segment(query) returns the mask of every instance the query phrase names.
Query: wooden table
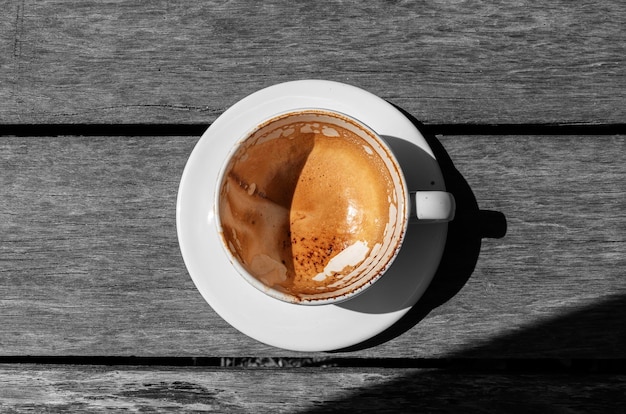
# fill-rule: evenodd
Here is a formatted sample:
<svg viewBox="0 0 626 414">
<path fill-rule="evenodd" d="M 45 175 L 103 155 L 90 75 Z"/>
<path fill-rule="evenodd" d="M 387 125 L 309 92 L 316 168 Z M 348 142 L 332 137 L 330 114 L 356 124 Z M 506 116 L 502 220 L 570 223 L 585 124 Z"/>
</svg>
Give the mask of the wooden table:
<svg viewBox="0 0 626 414">
<path fill-rule="evenodd" d="M 342 1 L 292 2 L 275 0 L 258 5 L 237 0 L 175 3 L 167 1 L 12 1 L 0 1 L 0 412 L 122 411 L 315 412 L 348 409 L 377 412 L 624 412 L 626 404 L 626 9 L 621 1 L 548 2 L 436 1 Z M 406 317 L 385 333 L 353 349 L 330 353 L 296 353 L 264 345 L 238 332 L 215 313 L 196 290 L 183 263 L 177 241 L 175 215 L 177 189 L 185 163 L 201 134 L 225 109 L 252 92 L 280 82 L 308 78 L 335 80 L 363 88 L 393 103 L 420 122 L 442 166 L 447 187 L 459 200 L 459 217 L 450 225 L 446 250 L 432 286 Z"/>
</svg>

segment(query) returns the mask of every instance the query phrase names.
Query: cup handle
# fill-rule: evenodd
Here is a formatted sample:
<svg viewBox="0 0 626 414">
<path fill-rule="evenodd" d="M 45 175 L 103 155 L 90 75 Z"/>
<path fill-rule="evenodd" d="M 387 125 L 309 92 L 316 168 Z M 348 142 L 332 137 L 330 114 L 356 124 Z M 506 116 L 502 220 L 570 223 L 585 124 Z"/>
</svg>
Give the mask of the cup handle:
<svg viewBox="0 0 626 414">
<path fill-rule="evenodd" d="M 437 222 L 448 222 L 454 219 L 456 205 L 455 200 L 452 194 L 444 191 L 419 191 L 415 192 L 410 192 L 411 207 L 410 222 L 426 222 L 430 223 Z"/>
</svg>

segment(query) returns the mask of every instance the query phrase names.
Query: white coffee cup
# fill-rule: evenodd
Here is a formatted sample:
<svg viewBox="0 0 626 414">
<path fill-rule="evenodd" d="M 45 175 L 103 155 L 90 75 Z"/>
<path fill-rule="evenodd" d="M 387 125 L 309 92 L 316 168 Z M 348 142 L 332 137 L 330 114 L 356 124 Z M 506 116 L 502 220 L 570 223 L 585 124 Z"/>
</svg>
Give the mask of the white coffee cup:
<svg viewBox="0 0 626 414">
<path fill-rule="evenodd" d="M 274 298 L 295 304 L 316 305 L 337 303 L 348 299 L 362 292 L 383 276 L 398 254 L 410 221 L 416 220 L 423 223 L 446 222 L 453 219 L 455 210 L 454 196 L 444 191 L 413 191 L 408 187 L 400 165 L 390 148 L 378 134 L 362 122 L 342 113 L 321 108 L 302 108 L 274 115 L 242 136 L 232 148 L 219 173 L 214 206 L 217 225 L 225 252 L 240 275 L 257 289 Z"/>
</svg>

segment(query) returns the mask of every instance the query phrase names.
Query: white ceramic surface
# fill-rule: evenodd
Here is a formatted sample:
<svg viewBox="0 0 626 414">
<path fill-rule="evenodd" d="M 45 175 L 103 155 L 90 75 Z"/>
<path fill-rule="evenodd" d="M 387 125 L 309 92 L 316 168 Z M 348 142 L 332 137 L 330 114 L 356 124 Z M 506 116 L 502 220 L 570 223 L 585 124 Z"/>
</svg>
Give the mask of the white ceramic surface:
<svg viewBox="0 0 626 414">
<path fill-rule="evenodd" d="M 362 294 L 339 304 L 308 306 L 287 303 L 267 296 L 246 282 L 233 267 L 221 244 L 221 237 L 216 230 L 214 208 L 215 193 L 220 170 L 234 143 L 253 126 L 277 113 L 304 107 L 316 107 L 342 112 L 363 121 L 387 141 L 401 164 L 410 191 L 446 191 L 440 169 L 428 144 L 410 120 L 385 100 L 356 87 L 336 82 L 317 80 L 304 80 L 279 84 L 259 91 L 241 100 L 221 115 L 202 136 L 189 158 L 181 179 L 177 203 L 177 230 L 182 255 L 192 280 L 206 301 L 224 320 L 243 333 L 263 343 L 290 350 L 307 352 L 336 350 L 363 342 L 393 325 L 418 301 L 434 276 L 445 246 L 447 223 L 410 224 L 401 250 L 393 264 L 382 278 Z"/>
</svg>

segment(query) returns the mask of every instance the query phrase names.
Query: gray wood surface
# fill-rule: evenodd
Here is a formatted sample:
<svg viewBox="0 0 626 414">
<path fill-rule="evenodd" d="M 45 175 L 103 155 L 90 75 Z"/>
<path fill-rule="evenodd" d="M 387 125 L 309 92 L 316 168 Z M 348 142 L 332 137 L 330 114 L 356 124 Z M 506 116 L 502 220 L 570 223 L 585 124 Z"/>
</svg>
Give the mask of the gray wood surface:
<svg viewBox="0 0 626 414">
<path fill-rule="evenodd" d="M 449 190 L 455 194 L 460 207 L 457 221 L 450 227 L 449 245 L 432 288 L 406 320 L 383 336 L 346 355 L 374 357 L 479 357 L 626 358 L 626 238 L 626 136 L 449 136 L 430 142 L 438 153 Z M 0 321 L 0 355 L 265 356 L 285 356 L 293 353 L 263 345 L 237 332 L 212 311 L 194 287 L 182 262 L 176 238 L 175 203 L 180 174 L 197 139 L 192 137 L 3 137 L 0 141 Z M 504 238 L 479 238 L 491 222 L 477 220 L 476 209 L 502 213 L 508 226 Z"/>
<path fill-rule="evenodd" d="M 626 11 L 621 0 L 573 2 L 562 0 L 549 2 L 437 1 L 426 2 L 340 1 L 293 2 L 284 0 L 252 4 L 243 0 L 176 3 L 164 0 L 126 2 L 1 0 L 0 27 L 0 123 L 208 123 L 240 98 L 265 86 L 293 79 L 320 78 L 355 84 L 401 106 L 426 123 L 555 123 L 596 124 L 625 122 L 626 95 Z"/>
<path fill-rule="evenodd" d="M 285 369 L 281 370 L 261 369 L 257 370 L 153 367 L 35 366 L 6 365 L 0 367 L 0 409 L 15 413 L 38 412 L 52 413 L 73 411 L 88 412 L 200 412 L 245 413 L 254 412 L 293 413 L 342 412 L 351 411 L 385 413 L 410 412 L 494 412 L 518 412 L 593 413 L 622 412 L 626 407 L 626 399 L 623 392 L 626 382 L 625 375 L 583 376 L 556 374 L 548 376 L 529 374 L 514 375 L 498 374 L 469 374 L 417 369 Z"/>
</svg>

